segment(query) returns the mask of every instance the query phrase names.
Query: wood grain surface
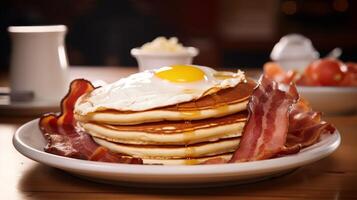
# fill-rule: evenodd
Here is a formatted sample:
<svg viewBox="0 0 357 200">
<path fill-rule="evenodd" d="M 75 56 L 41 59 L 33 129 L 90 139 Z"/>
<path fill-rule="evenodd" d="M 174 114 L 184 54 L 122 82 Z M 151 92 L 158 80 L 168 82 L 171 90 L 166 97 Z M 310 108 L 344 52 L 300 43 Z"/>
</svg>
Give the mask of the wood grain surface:
<svg viewBox="0 0 357 200">
<path fill-rule="evenodd" d="M 40 164 L 23 156 L 15 150 L 12 144 L 12 137 L 17 128 L 35 117 L 9 117 L 5 115 L 0 115 L 0 199 L 26 199 L 31 200 L 46 199 L 135 199 L 248 199 L 266 200 L 271 199 L 279 200 L 289 199 L 357 199 L 357 114 L 345 116 L 328 116 L 324 119 L 333 123 L 341 133 L 342 142 L 338 150 L 328 157 L 309 165 L 300 168 L 288 174 L 275 178 L 259 182 L 246 184 L 212 188 L 184 189 L 156 189 L 134 188 L 112 185 L 101 184 L 81 179 L 63 171 Z M 89 76 L 91 80 L 104 78 L 103 80 L 110 82 L 135 71 L 135 68 L 100 68 L 87 70 L 87 68 L 75 68 L 72 72 L 71 78 Z"/>
</svg>

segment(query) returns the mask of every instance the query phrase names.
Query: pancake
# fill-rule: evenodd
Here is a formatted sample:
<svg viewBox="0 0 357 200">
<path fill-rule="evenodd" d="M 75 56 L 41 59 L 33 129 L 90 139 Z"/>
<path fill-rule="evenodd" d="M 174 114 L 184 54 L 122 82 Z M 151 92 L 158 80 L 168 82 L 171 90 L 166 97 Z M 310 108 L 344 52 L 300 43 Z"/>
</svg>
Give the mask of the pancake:
<svg viewBox="0 0 357 200">
<path fill-rule="evenodd" d="M 93 137 L 94 141 L 100 145 L 105 147 L 114 152 L 119 153 L 125 154 L 130 156 L 137 157 L 144 159 L 177 159 L 198 158 L 210 156 L 218 155 L 226 153 L 234 152 L 239 144 L 240 138 L 233 138 L 225 139 L 213 142 L 209 142 L 201 143 L 193 145 L 179 146 L 168 146 L 146 145 L 130 145 L 110 142 L 99 138 Z"/>
<path fill-rule="evenodd" d="M 167 165 L 192 164 L 199 164 L 213 158 L 220 158 L 228 161 L 238 146 L 240 141 L 240 137 L 248 115 L 246 110 L 249 98 L 256 86 L 255 81 L 249 79 L 245 82 L 241 82 L 233 87 L 218 90 L 212 89 L 213 92 L 203 96 L 198 99 L 182 101 L 177 104 L 169 104 L 170 97 L 163 100 L 159 99 L 159 95 L 153 99 L 157 102 L 157 106 L 140 110 L 135 107 L 130 107 L 130 102 L 143 104 L 146 102 L 132 98 L 127 99 L 123 98 L 116 98 L 119 102 L 128 103 L 128 108 L 118 106 L 106 106 L 111 104 L 101 104 L 105 107 L 95 106 L 88 99 L 91 94 L 87 93 L 78 99 L 74 110 L 74 115 L 80 128 L 90 135 L 97 144 L 106 148 L 113 152 L 143 159 L 144 164 L 163 164 Z M 90 111 L 84 112 L 77 106 L 83 104 Z M 141 95 L 130 91 L 131 97 L 135 97 L 133 94 Z M 116 101 L 110 101 L 115 105 Z M 105 94 L 101 99 L 105 99 Z"/>
<path fill-rule="evenodd" d="M 126 125 L 137 124 L 167 120 L 171 121 L 194 120 L 198 120 L 210 118 L 216 118 L 228 115 L 245 110 L 248 102 L 249 97 L 256 85 L 255 81 L 249 80 L 245 83 L 241 83 L 234 87 L 222 90 L 214 94 L 205 96 L 197 100 L 159 108 L 138 112 L 111 110 L 105 109 L 84 115 L 80 115 L 75 109 L 75 119 L 82 122 L 94 122 L 117 125 Z"/>
<path fill-rule="evenodd" d="M 101 138 L 108 141 L 127 144 L 145 144 L 168 145 L 178 145 L 193 144 L 206 141 L 215 141 L 224 138 L 240 137 L 247 117 L 247 111 L 238 113 L 219 118 L 212 118 L 203 120 L 189 121 L 185 122 L 181 121 L 167 121 L 141 124 L 137 125 L 107 125 L 92 123 L 82 123 L 81 125 L 87 133 L 95 137 Z"/>
<path fill-rule="evenodd" d="M 225 154 L 217 155 L 213 156 L 209 156 L 200 158 L 190 159 L 143 159 L 143 163 L 145 164 L 158 165 L 196 165 L 201 164 L 206 161 L 210 159 L 220 158 L 221 159 L 228 162 L 231 158 L 233 154 L 232 153 L 229 153 Z"/>
<path fill-rule="evenodd" d="M 97 112 L 93 113 L 83 116 L 79 115 L 75 115 L 76 120 L 84 122 L 98 122 L 107 124 L 118 125 L 132 125 L 166 120 L 173 121 L 198 120 L 210 118 L 215 117 L 215 118 L 220 117 L 238 112 L 245 110 L 247 105 L 248 101 L 244 101 L 236 104 L 223 106 L 211 109 L 200 110 L 190 111 L 178 111 L 158 110 L 160 109 L 140 112 L 127 113 L 123 113 L 111 111 L 105 112 Z"/>
</svg>

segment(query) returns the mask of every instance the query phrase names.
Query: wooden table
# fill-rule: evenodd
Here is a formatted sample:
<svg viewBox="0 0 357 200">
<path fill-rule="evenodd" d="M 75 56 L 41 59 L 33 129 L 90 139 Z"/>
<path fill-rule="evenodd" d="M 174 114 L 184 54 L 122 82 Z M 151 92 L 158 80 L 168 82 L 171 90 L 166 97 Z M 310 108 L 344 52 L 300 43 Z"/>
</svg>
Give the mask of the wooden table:
<svg viewBox="0 0 357 200">
<path fill-rule="evenodd" d="M 338 150 L 328 157 L 312 164 L 302 167 L 287 175 L 264 181 L 255 183 L 225 187 L 193 189 L 154 189 L 132 188 L 100 184 L 80 179 L 64 172 L 38 163 L 23 156 L 14 149 L 11 140 L 14 133 L 19 126 L 27 121 L 31 120 L 31 117 L 16 117 L 0 116 L 0 199 L 29 199 L 33 200 L 40 199 L 135 199 L 234 199 L 240 197 L 244 199 L 324 199 L 357 199 L 357 115 L 349 116 L 330 116 L 324 118 L 336 125 L 342 136 L 342 143 Z M 134 72 L 136 68 L 71 68 L 71 78 L 86 77 L 91 80 L 102 79 L 109 82 Z"/>
</svg>

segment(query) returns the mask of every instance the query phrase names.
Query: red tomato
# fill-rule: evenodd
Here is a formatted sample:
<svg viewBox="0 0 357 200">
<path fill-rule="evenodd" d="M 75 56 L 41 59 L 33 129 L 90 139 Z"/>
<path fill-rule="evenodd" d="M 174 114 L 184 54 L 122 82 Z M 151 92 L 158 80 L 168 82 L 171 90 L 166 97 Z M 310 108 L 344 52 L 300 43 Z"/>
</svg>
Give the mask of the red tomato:
<svg viewBox="0 0 357 200">
<path fill-rule="evenodd" d="M 270 79 L 275 80 L 273 81 L 281 82 L 283 81 L 285 76 L 285 72 L 277 63 L 273 62 L 266 62 L 263 67 L 264 71 L 264 75 Z"/>
<path fill-rule="evenodd" d="M 340 82 L 340 86 L 352 86 L 356 87 L 357 85 L 357 73 L 353 73 L 349 72 L 344 76 L 344 79 Z"/>
<path fill-rule="evenodd" d="M 264 70 L 264 74 L 266 77 L 279 83 L 283 82 L 285 78 L 286 73 L 283 68 L 279 67 L 281 66 L 277 64 L 279 63 L 272 62 L 268 62 L 263 65 Z"/>
<path fill-rule="evenodd" d="M 317 86 L 321 85 L 317 79 L 315 76 L 314 78 L 313 67 L 311 63 L 305 70 L 304 73 L 301 78 L 301 79 L 296 83 L 300 85 L 311 86 Z"/>
<path fill-rule="evenodd" d="M 357 63 L 347 62 L 349 63 L 346 63 L 347 68 L 347 72 L 340 84 L 342 86 L 357 86 Z"/>
<path fill-rule="evenodd" d="M 344 78 L 344 77 L 346 73 L 346 67 L 343 63 L 338 60 L 334 59 L 319 59 L 321 60 L 314 61 L 305 71 L 305 75 L 307 80 L 313 84 L 319 84 L 325 86 L 335 86 L 339 85 Z"/>
<path fill-rule="evenodd" d="M 347 69 L 347 70 L 349 73 L 353 73 L 357 74 L 357 63 L 352 62 L 348 62 L 346 63 Z"/>
</svg>

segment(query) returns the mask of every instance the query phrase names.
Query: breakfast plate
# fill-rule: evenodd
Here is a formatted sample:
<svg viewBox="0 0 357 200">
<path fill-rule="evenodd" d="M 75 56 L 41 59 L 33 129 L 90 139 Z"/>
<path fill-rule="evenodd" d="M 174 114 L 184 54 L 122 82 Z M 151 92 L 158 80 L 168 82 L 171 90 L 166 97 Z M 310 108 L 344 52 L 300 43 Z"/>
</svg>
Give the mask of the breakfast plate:
<svg viewBox="0 0 357 200">
<path fill-rule="evenodd" d="M 349 113 L 353 113 L 357 111 L 357 87 L 341 87 L 325 86 L 321 87 L 315 86 L 298 86 L 297 88 L 301 96 L 307 99 L 311 105 L 315 110 L 318 110 L 328 114 Z"/>
<path fill-rule="evenodd" d="M 317 86 L 297 86 L 297 89 L 300 95 L 307 100 L 311 106 L 313 108 L 327 114 L 337 114 L 352 113 L 357 112 L 357 87 L 349 87 Z M 280 89 L 287 91 L 289 86 L 281 84 Z"/>
<path fill-rule="evenodd" d="M 324 135 L 319 142 L 307 148 L 296 154 L 273 159 L 259 161 L 240 163 L 185 166 L 144 165 L 124 164 L 98 162 L 68 158 L 47 153 L 43 151 L 46 142 L 41 133 L 38 127 L 39 120 L 36 119 L 25 124 L 17 130 L 13 138 L 13 144 L 18 151 L 25 156 L 40 163 L 66 171 L 75 175 L 100 182 L 108 182 L 114 184 L 120 184 L 144 187 L 197 187 L 227 184 L 234 184 L 250 182 L 260 180 L 279 175 L 321 159 L 329 155 L 337 149 L 341 141 L 340 135 L 337 130 L 332 134 Z"/>
</svg>

